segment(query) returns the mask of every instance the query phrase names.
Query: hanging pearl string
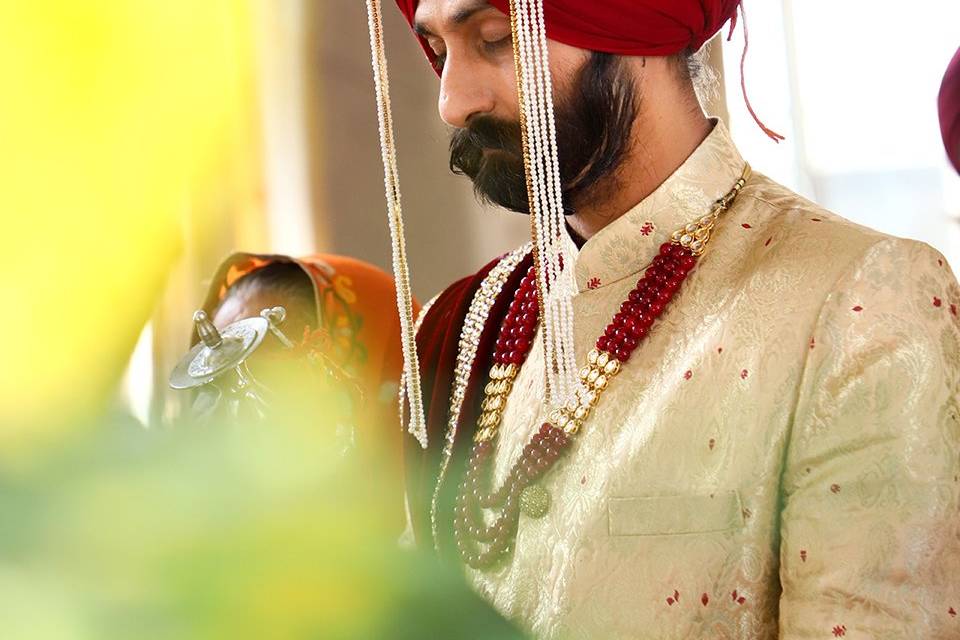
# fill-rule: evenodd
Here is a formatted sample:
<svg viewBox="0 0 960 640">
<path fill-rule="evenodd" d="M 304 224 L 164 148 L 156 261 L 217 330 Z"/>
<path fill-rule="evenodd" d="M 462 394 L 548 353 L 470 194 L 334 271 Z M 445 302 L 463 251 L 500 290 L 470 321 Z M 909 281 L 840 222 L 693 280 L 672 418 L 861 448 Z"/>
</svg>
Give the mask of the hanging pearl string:
<svg viewBox="0 0 960 640">
<path fill-rule="evenodd" d="M 423 448 L 427 448 L 427 435 L 424 414 L 413 314 L 413 305 L 406 251 L 399 184 L 387 65 L 384 46 L 381 4 L 381 0 L 366 0 L 378 118 L 388 218 L 391 237 L 393 270 L 396 287 L 397 305 L 400 320 L 401 344 L 404 362 L 403 375 L 410 416 L 409 430 L 418 440 Z"/>
<path fill-rule="evenodd" d="M 521 120 L 527 132 L 526 154 L 533 237 L 538 259 L 537 284 L 543 318 L 542 324 L 547 403 L 561 405 L 574 396 L 579 384 L 574 352 L 572 296 L 577 292 L 573 271 L 573 258 L 564 239 L 565 231 L 551 79 L 542 0 L 513 0 L 513 8 L 522 108 L 525 112 Z"/>
<path fill-rule="evenodd" d="M 563 241 L 566 233 L 562 199 L 562 190 L 559 166 L 553 96 L 542 0 L 533 3 L 539 27 L 539 41 L 542 52 L 542 62 L 540 70 L 544 78 L 545 116 L 548 130 L 546 135 L 550 150 L 548 154 L 549 166 L 547 189 L 552 198 L 551 209 L 555 214 L 550 218 L 556 227 L 552 230 L 558 257 L 554 264 L 557 271 L 553 281 L 556 287 L 556 323 L 555 336 L 559 336 L 556 346 L 560 368 L 558 379 L 561 386 L 560 404 L 570 399 L 579 385 L 573 344 L 573 318 L 572 299 L 576 292 L 572 255 L 566 255 L 569 268 L 561 271 L 562 259 L 569 245 Z"/>
</svg>

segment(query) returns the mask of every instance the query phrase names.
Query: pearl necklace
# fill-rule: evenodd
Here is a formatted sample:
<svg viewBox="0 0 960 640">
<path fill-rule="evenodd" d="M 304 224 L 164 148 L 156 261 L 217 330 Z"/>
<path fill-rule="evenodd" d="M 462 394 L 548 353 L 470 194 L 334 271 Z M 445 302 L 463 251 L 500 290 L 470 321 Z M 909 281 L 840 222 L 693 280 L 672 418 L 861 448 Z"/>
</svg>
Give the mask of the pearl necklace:
<svg viewBox="0 0 960 640">
<path fill-rule="evenodd" d="M 542 518 L 550 508 L 550 496 L 538 481 L 549 472 L 566 451 L 609 385 L 659 318 L 705 250 L 720 215 L 730 207 L 751 175 L 751 168 L 747 164 L 741 177 L 727 194 L 716 202 L 710 213 L 674 232 L 670 242 L 664 243 L 654 259 L 588 354 L 587 363 L 579 372 L 580 382 L 573 398 L 553 412 L 525 447 L 502 485 L 494 490 L 491 485 L 494 445 L 509 394 L 530 349 L 540 319 L 535 265 L 529 268 L 516 291 L 500 330 L 471 453 L 454 510 L 455 537 L 461 557 L 471 567 L 483 570 L 494 565 L 512 552 L 521 512 L 532 518 Z M 496 518 L 488 525 L 483 510 L 494 510 Z"/>
</svg>

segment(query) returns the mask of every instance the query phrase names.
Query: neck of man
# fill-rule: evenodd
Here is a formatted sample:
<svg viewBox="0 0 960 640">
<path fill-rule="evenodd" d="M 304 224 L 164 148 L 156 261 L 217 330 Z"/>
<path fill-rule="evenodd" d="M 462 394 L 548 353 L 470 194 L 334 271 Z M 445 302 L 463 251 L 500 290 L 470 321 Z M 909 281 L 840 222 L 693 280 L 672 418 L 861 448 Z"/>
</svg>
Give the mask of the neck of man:
<svg viewBox="0 0 960 640">
<path fill-rule="evenodd" d="M 712 130 L 713 122 L 706 117 L 693 95 L 688 93 L 686 88 L 674 82 L 659 83 L 655 92 L 646 92 L 641 101 L 640 108 L 631 135 L 632 140 L 624 161 L 615 173 L 573 203 L 576 213 L 568 217 L 567 222 L 576 240 L 588 240 L 599 231 L 629 211 L 653 192 L 686 161 Z"/>
</svg>

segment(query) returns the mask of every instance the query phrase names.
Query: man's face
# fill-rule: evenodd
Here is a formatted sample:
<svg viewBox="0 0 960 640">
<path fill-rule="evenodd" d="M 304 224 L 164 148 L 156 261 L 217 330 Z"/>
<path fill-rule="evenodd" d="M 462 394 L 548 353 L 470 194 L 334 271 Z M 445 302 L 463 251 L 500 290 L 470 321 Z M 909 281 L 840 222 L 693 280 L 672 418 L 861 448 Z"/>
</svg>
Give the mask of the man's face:
<svg viewBox="0 0 960 640">
<path fill-rule="evenodd" d="M 441 73 L 439 108 L 441 118 L 449 125 L 458 129 L 466 127 L 471 119 L 479 115 L 492 116 L 505 121 L 518 121 L 519 113 L 510 18 L 483 0 L 421 0 L 416 12 L 415 29 L 427 42 L 438 58 L 436 64 Z M 562 85 L 581 66 L 588 56 L 587 51 L 550 41 L 549 52 L 555 83 Z"/>
<path fill-rule="evenodd" d="M 528 211 L 519 119 L 519 110 L 510 18 L 483 0 L 421 0 L 416 13 L 415 29 L 427 42 L 437 57 L 436 65 L 441 74 L 439 109 L 441 118 L 455 129 L 451 143 L 451 169 L 470 176 L 480 197 L 515 211 Z M 620 126 L 631 124 L 634 116 L 632 92 L 628 86 L 625 96 L 596 95 L 598 85 L 609 95 L 613 84 L 603 74 L 616 75 L 616 60 L 607 60 L 596 68 L 597 55 L 550 40 L 548 44 L 556 106 L 557 135 L 565 200 L 573 201 L 597 181 L 590 168 L 599 160 L 605 175 L 623 154 L 622 144 L 629 136 L 629 131 L 619 131 L 612 146 L 606 124 Z M 585 90 L 585 85 L 592 79 L 592 90 Z"/>
</svg>

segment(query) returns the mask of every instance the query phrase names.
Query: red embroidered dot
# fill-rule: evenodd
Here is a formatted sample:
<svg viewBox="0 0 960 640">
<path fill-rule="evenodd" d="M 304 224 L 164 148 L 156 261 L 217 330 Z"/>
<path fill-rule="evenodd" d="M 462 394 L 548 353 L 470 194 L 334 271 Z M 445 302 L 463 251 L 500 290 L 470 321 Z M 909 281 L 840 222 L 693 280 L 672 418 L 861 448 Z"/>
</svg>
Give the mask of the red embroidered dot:
<svg viewBox="0 0 960 640">
<path fill-rule="evenodd" d="M 958 309 L 956 304 L 950 304 L 950 311 L 952 315 L 957 316 L 958 314 Z"/>
<path fill-rule="evenodd" d="M 746 223 L 742 223 L 741 227 L 742 226 L 745 229 L 750 229 L 752 228 L 750 224 Z"/>
<path fill-rule="evenodd" d="M 722 346 L 721 348 L 720 346 L 718 349 L 718 354 L 722 354 L 723 350 Z"/>
<path fill-rule="evenodd" d="M 948 610 L 949 615 L 954 616 L 954 618 L 957 614 L 956 609 L 955 611 L 954 607 L 950 607 Z"/>
<path fill-rule="evenodd" d="M 740 374 L 741 379 L 745 379 L 747 378 L 749 374 L 747 369 L 743 369 Z"/>
<path fill-rule="evenodd" d="M 840 492 L 841 488 L 839 484 L 832 484 L 830 488 L 831 492 L 835 493 L 833 494 L 837 494 Z"/>
<path fill-rule="evenodd" d="M 691 379 L 693 374 L 691 370 L 687 370 L 684 375 L 684 377 L 686 380 L 690 380 Z"/>
<path fill-rule="evenodd" d="M 811 350 L 815 348 L 815 337 L 811 337 L 809 345 L 809 347 Z"/>
<path fill-rule="evenodd" d="M 641 234 L 645 236 L 649 236 L 655 228 L 652 222 L 646 221 L 642 226 L 640 230 Z"/>
<path fill-rule="evenodd" d="M 703 606 L 707 606 L 709 602 L 709 598 L 707 593 L 703 593 L 701 597 L 701 602 Z"/>
<path fill-rule="evenodd" d="M 863 307 L 859 305 L 857 305 L 852 308 L 852 310 L 855 312 L 861 312 L 863 309 Z"/>
<path fill-rule="evenodd" d="M 941 268 L 943 265 L 944 264 L 942 259 L 938 258 L 938 264 Z"/>
<path fill-rule="evenodd" d="M 845 625 L 836 625 L 832 630 L 834 637 L 841 637 L 846 635 L 846 629 Z"/>
<path fill-rule="evenodd" d="M 938 297 L 934 296 L 933 299 L 933 306 L 938 307 L 938 308 L 942 306 L 942 300 Z"/>
<path fill-rule="evenodd" d="M 594 277 L 589 280 L 588 284 L 588 288 L 591 289 L 596 289 L 600 287 L 601 283 L 600 279 L 596 277 Z"/>
<path fill-rule="evenodd" d="M 769 246 L 772 240 L 772 237 L 769 237 L 764 244 L 764 246 Z"/>
</svg>

